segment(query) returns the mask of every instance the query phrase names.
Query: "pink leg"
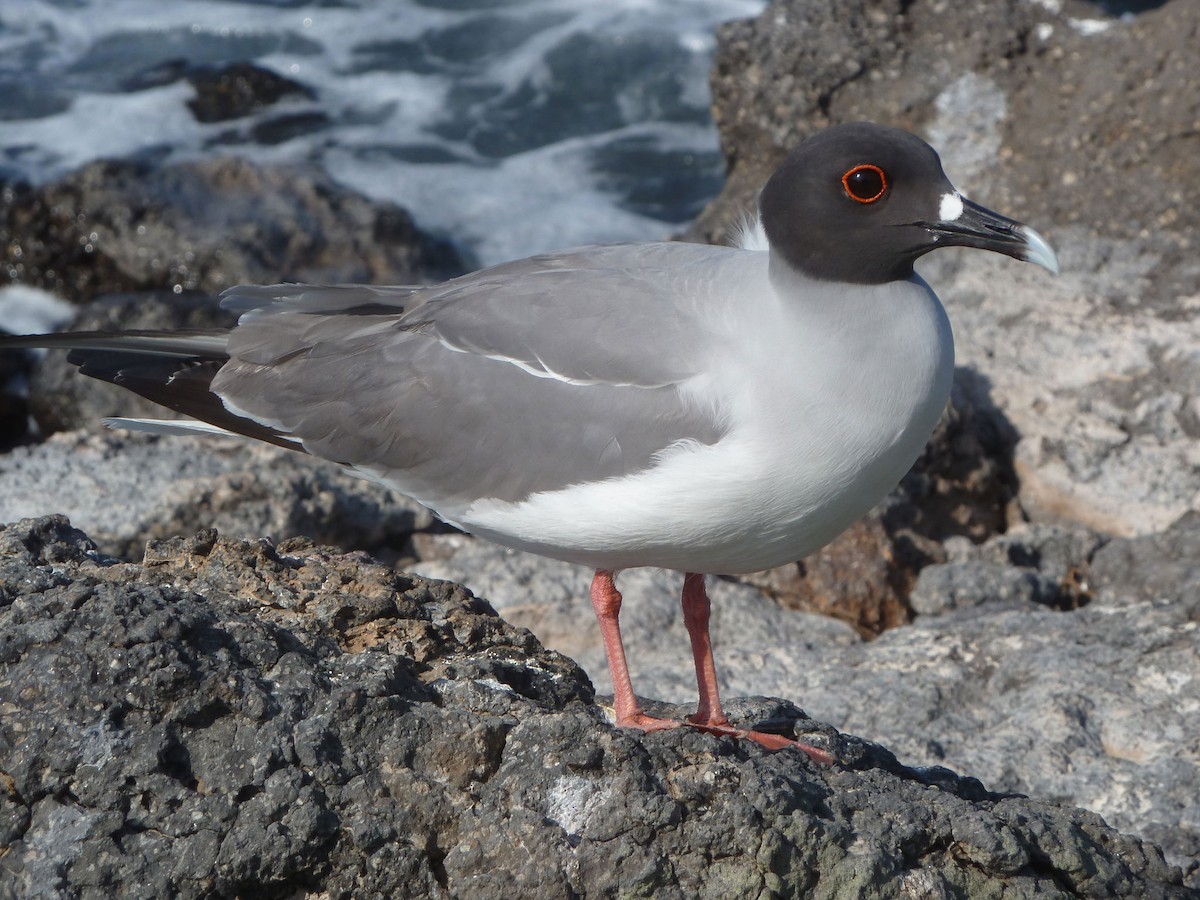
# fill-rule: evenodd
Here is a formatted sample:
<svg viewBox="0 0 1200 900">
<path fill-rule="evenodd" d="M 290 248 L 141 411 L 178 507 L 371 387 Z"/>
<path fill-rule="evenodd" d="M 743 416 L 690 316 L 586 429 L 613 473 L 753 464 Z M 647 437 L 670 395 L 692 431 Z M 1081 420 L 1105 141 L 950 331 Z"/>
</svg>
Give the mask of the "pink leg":
<svg viewBox="0 0 1200 900">
<path fill-rule="evenodd" d="M 721 710 L 709 630 L 710 602 L 706 592 L 703 575 L 688 573 L 685 577 L 682 601 L 685 623 L 691 640 L 700 698 L 697 713 L 690 717 L 686 724 L 712 734 L 750 739 L 769 749 L 799 749 L 818 762 L 830 764 L 835 760 L 828 752 L 778 735 L 738 729 L 731 724 Z M 685 723 L 646 715 L 634 695 L 620 632 L 619 619 L 622 597 L 616 588 L 611 570 L 596 570 L 591 587 L 591 598 L 600 628 L 613 684 L 616 725 L 650 731 L 679 727 Z"/>
<path fill-rule="evenodd" d="M 705 726 L 726 726 L 730 724 L 721 709 L 709 628 L 711 604 L 706 592 L 704 574 L 686 573 L 682 595 L 682 605 L 684 621 L 691 643 L 699 694 L 698 711 L 688 719 L 694 724 Z"/>
<path fill-rule="evenodd" d="M 770 749 L 794 748 L 802 751 L 818 762 L 831 765 L 835 758 L 826 751 L 779 735 L 739 729 L 732 725 L 721 709 L 709 628 L 711 603 L 707 595 L 704 576 L 696 573 L 686 573 L 682 597 L 684 621 L 691 641 L 699 694 L 698 711 L 688 719 L 688 723 L 702 730 L 712 733 L 750 739 Z"/>
<path fill-rule="evenodd" d="M 591 599 L 600 628 L 613 685 L 616 725 L 623 727 L 635 727 L 647 731 L 678 727 L 681 723 L 671 720 L 652 717 L 644 714 L 634 694 L 629 674 L 618 621 L 622 598 L 614 583 L 612 571 L 596 570 L 591 587 Z"/>
</svg>

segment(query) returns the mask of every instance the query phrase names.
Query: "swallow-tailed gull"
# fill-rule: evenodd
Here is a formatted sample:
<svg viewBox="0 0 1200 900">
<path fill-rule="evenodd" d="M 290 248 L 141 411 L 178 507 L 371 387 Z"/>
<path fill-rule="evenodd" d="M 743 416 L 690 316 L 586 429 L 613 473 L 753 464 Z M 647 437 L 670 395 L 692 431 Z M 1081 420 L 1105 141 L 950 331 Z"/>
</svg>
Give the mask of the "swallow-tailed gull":
<svg viewBox="0 0 1200 900">
<path fill-rule="evenodd" d="M 112 424 L 146 431 L 235 433 L 303 451 L 401 491 L 462 529 L 499 544 L 595 569 L 591 597 L 610 664 L 617 725 L 652 730 L 684 724 L 645 715 L 633 691 L 621 642 L 616 571 L 643 565 L 685 572 L 681 604 L 695 659 L 700 704 L 688 723 L 709 732 L 749 737 L 769 747 L 793 746 L 827 762 L 828 752 L 778 736 L 739 730 L 722 713 L 710 639 L 705 575 L 747 573 L 797 560 L 826 544 L 885 496 L 918 457 L 948 399 L 954 359 L 951 328 L 939 299 L 912 267 L 917 257 L 942 246 L 976 247 L 1058 270 L 1054 251 L 1036 231 L 967 200 L 948 181 L 935 150 L 908 132 L 859 122 L 825 129 L 798 145 L 765 184 L 748 241 L 740 248 L 665 242 L 581 247 L 507 263 L 430 287 L 280 285 L 232 288 L 222 302 L 241 316 L 232 331 L 89 333 L 10 339 L 8 345 L 67 347 L 81 370 L 193 417 L 192 421 L 114 419 Z"/>
</svg>

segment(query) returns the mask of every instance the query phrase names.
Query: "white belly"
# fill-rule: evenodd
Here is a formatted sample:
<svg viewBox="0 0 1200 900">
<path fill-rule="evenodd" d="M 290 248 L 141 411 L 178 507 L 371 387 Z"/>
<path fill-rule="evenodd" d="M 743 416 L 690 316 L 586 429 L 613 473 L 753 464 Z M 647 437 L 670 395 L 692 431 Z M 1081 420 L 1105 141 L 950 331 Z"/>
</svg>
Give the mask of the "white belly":
<svg viewBox="0 0 1200 900">
<path fill-rule="evenodd" d="M 832 285 L 806 282 L 803 307 L 774 306 L 745 312 L 754 319 L 728 331 L 742 339 L 709 349 L 713 360 L 706 381 L 691 387 L 708 402 L 717 396 L 731 423 L 728 433 L 714 445 L 683 444 L 668 449 L 655 466 L 633 475 L 536 494 L 518 503 L 480 500 L 454 516 L 456 525 L 500 544 L 603 569 L 651 566 L 697 572 L 730 574 L 764 569 L 799 559 L 833 539 L 884 497 L 916 460 L 946 403 L 952 378 L 954 342 L 941 304 L 922 280 L 856 289 L 854 302 L 847 302 Z"/>
</svg>

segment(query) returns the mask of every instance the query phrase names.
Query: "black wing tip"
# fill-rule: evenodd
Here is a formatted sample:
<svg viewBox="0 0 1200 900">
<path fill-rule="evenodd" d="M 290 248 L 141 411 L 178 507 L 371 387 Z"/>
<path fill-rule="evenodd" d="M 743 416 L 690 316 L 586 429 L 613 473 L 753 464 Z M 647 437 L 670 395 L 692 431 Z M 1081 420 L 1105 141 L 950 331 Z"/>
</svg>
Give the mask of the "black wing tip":
<svg viewBox="0 0 1200 900">
<path fill-rule="evenodd" d="M 166 331 L 61 332 L 37 335 L 0 335 L 0 349 L 66 349 L 68 363 L 77 367 L 80 374 L 116 385 L 163 407 L 234 433 L 294 450 L 304 450 L 294 440 L 281 432 L 230 412 L 219 397 L 210 390 L 211 382 L 229 355 L 221 349 L 229 331 L 221 330 Z"/>
<path fill-rule="evenodd" d="M 165 408 L 232 433 L 295 450 L 304 450 L 294 439 L 280 431 L 229 411 L 220 397 L 211 391 L 211 383 L 225 361 L 199 358 L 181 359 L 175 356 L 154 356 L 137 352 L 75 348 L 68 354 L 68 361 L 77 366 L 81 374 L 116 385 Z"/>
</svg>

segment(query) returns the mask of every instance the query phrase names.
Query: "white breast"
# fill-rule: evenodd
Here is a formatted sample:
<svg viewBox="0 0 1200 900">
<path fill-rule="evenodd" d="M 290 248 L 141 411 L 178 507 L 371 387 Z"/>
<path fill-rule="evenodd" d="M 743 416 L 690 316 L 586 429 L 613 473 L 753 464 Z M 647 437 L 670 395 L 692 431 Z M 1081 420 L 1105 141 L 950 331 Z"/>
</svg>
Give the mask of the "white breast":
<svg viewBox="0 0 1200 900">
<path fill-rule="evenodd" d="M 758 280 L 739 286 L 740 299 L 722 307 L 730 321 L 712 323 L 721 340 L 706 349 L 706 376 L 687 385 L 695 400 L 722 408 L 732 427 L 716 445 L 678 444 L 663 454 L 657 466 L 631 476 L 534 495 L 517 504 L 483 500 L 467 509 L 457 524 L 498 543 L 600 568 L 648 566 L 726 574 L 758 570 L 796 560 L 827 543 L 882 499 L 917 459 L 946 402 L 953 370 L 953 344 L 949 323 L 937 298 L 921 279 L 853 289 L 808 279 L 780 266 L 767 270 L 764 253 Z"/>
</svg>

